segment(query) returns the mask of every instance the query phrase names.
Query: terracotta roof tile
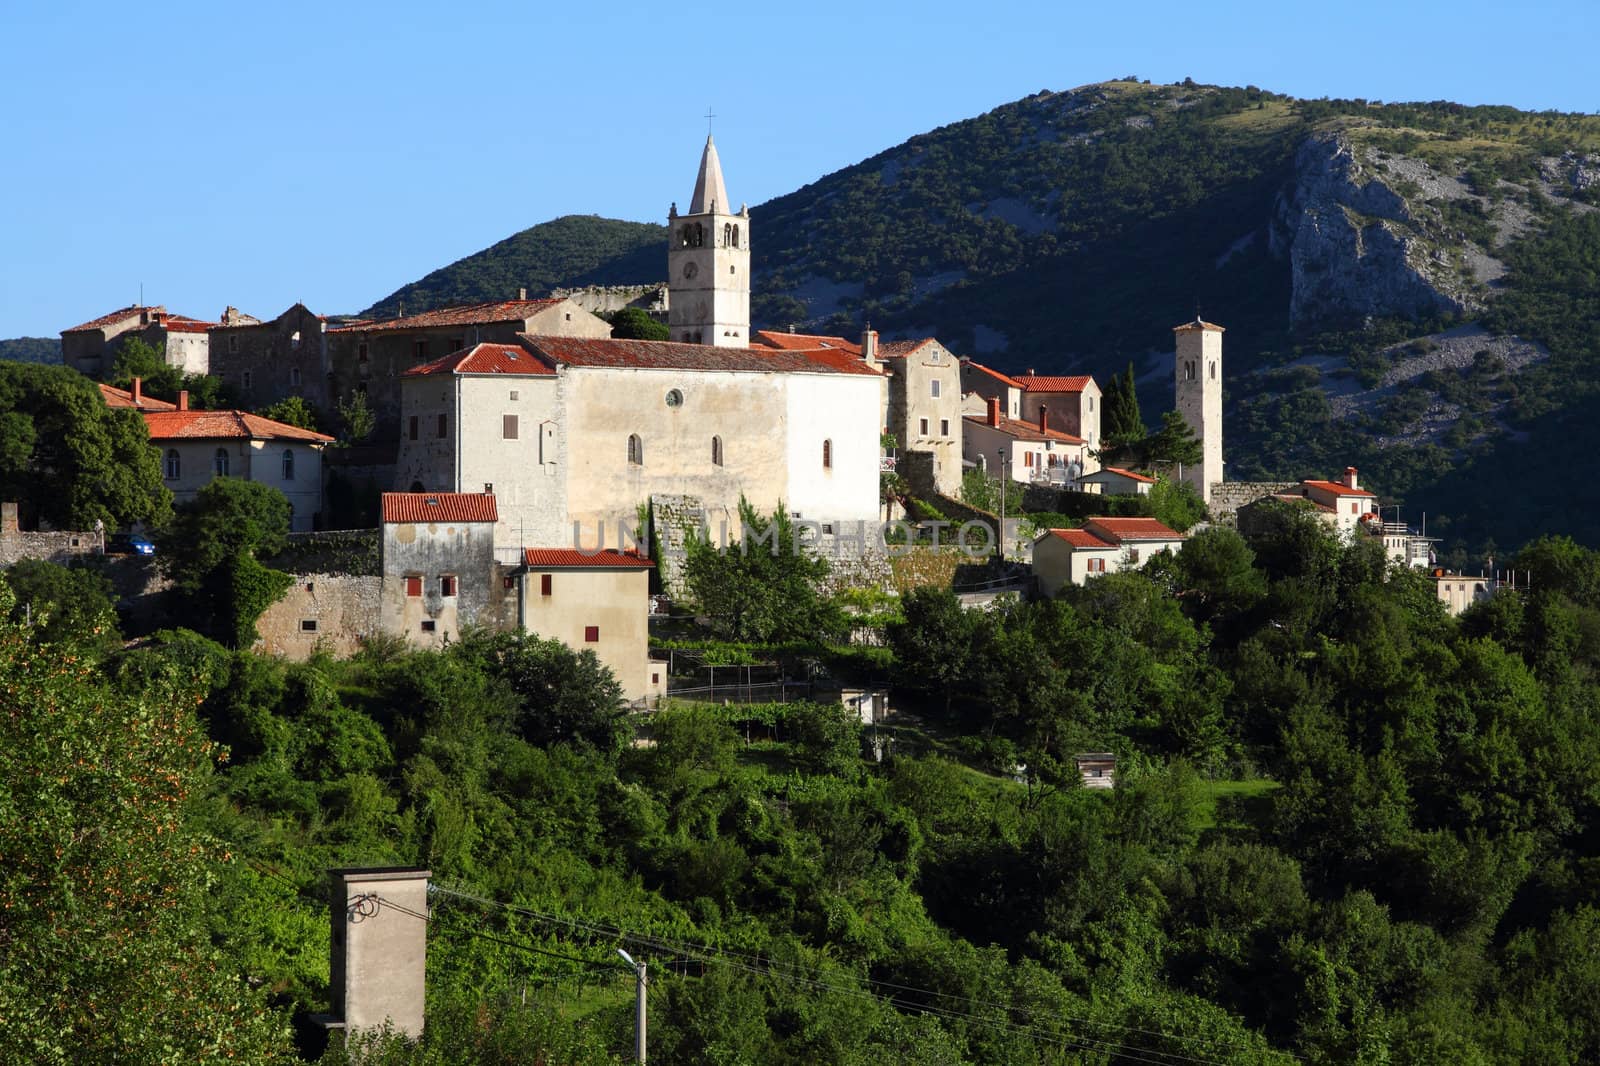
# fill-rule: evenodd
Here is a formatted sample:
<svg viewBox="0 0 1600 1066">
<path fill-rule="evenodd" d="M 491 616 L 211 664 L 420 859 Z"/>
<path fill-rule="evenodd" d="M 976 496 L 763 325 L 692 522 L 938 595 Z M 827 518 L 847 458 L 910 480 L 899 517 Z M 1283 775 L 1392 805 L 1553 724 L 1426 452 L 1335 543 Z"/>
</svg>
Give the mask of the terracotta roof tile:
<svg viewBox="0 0 1600 1066">
<path fill-rule="evenodd" d="M 1044 392 L 1081 393 L 1095 382 L 1092 376 L 1048 376 L 1026 375 L 1014 377 L 1015 383 L 1025 391 Z"/>
<path fill-rule="evenodd" d="M 916 339 L 879 342 L 878 353 L 881 358 L 902 358 L 931 343 L 937 343 L 936 339 L 931 337 Z"/>
<path fill-rule="evenodd" d="M 753 338 L 760 344 L 776 348 L 794 350 L 827 349 L 840 349 L 859 356 L 861 352 L 860 345 L 841 337 L 820 335 L 789 333 L 767 330 L 756 330 Z"/>
<path fill-rule="evenodd" d="M 335 328 L 328 332 L 376 332 L 393 330 L 416 329 L 520 321 L 565 301 L 555 298 L 530 300 L 493 301 L 438 309 L 405 317 L 373 322 L 357 322 Z"/>
<path fill-rule="evenodd" d="M 606 568 L 643 569 L 652 567 L 654 562 L 634 551 L 611 549 L 591 553 L 574 548 L 524 548 L 524 564 L 531 568 L 545 569 L 569 567 L 602 567 Z"/>
<path fill-rule="evenodd" d="M 968 358 L 961 360 L 964 368 L 968 367 L 987 375 L 1010 387 L 1023 388 L 1022 384 L 1016 379 Z"/>
<path fill-rule="evenodd" d="M 382 494 L 381 509 L 382 522 L 390 524 L 397 523 L 471 522 L 493 523 L 498 521 L 496 496 L 485 493 L 411 493 L 387 492 Z"/>
<path fill-rule="evenodd" d="M 169 411 L 176 410 L 175 404 L 145 395 L 141 396 L 139 403 L 135 403 L 131 391 L 120 389 L 100 382 L 98 386 L 104 401 L 109 408 L 137 409 L 147 411 Z"/>
<path fill-rule="evenodd" d="M 553 366 L 518 345 L 493 343 L 481 343 L 468 348 L 462 349 L 433 361 L 404 371 L 401 377 L 423 377 L 447 374 L 505 374 L 551 376 L 555 374 Z"/>
<path fill-rule="evenodd" d="M 834 349 L 800 350 L 731 347 L 659 341 L 578 338 L 520 334 L 524 346 L 553 363 L 589 367 L 715 371 L 830 373 L 877 375 L 877 371 L 846 352 Z"/>
<path fill-rule="evenodd" d="M 159 313 L 164 313 L 164 308 L 160 306 L 131 305 L 62 331 L 64 333 L 70 333 L 97 330 L 115 324 L 129 317 L 138 315 L 142 312 Z"/>
<path fill-rule="evenodd" d="M 986 415 L 966 415 L 964 421 L 989 428 L 1019 440 L 1038 442 L 1043 441 L 1052 441 L 1070 444 L 1085 444 L 1085 439 L 1052 428 L 1041 432 L 1036 422 L 1031 422 L 1002 417 L 998 426 L 990 426 Z"/>
<path fill-rule="evenodd" d="M 1117 541 L 1138 540 L 1183 540 L 1184 536 L 1155 519 L 1147 517 L 1105 517 L 1097 516 L 1086 519 L 1086 526 Z"/>
<path fill-rule="evenodd" d="M 1142 483 L 1155 483 L 1155 478 L 1124 469 L 1106 466 L 1100 472 L 1112 474 Z M 1095 475 L 1086 475 L 1087 478 Z"/>
<path fill-rule="evenodd" d="M 201 411 L 197 410 L 143 411 L 151 441 L 187 439 L 245 439 L 301 441 L 311 443 L 331 443 L 333 437 L 238 410 Z"/>
<path fill-rule="evenodd" d="M 1076 549 L 1116 550 L 1117 545 L 1104 540 L 1083 529 L 1052 529 L 1047 531 L 1047 535 L 1055 537 L 1068 543 Z"/>
<path fill-rule="evenodd" d="M 1306 479 L 1300 483 L 1302 488 L 1325 492 L 1337 496 L 1360 497 L 1375 497 L 1374 493 L 1361 489 L 1352 489 L 1345 485 L 1334 482 Z"/>
<path fill-rule="evenodd" d="M 1198 317 L 1194 320 L 1173 328 L 1173 332 L 1206 331 L 1225 332 L 1224 327 L 1205 321 Z"/>
<path fill-rule="evenodd" d="M 164 315 L 157 321 L 160 326 L 170 332 L 186 332 L 203 333 L 219 326 L 218 322 L 201 320 L 179 315 Z"/>
</svg>

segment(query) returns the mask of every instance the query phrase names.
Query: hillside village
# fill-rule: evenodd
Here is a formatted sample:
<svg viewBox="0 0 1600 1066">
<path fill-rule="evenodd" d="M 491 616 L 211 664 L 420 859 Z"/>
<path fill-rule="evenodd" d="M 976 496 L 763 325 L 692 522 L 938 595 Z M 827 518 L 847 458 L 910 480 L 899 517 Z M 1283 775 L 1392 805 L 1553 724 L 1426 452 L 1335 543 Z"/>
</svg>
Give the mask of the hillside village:
<svg viewBox="0 0 1600 1066">
<path fill-rule="evenodd" d="M 720 1062 L 995 1062 L 1087 1066 L 1119 1062 L 1590 1061 L 1600 1052 L 1591 946 L 1600 924 L 1592 855 L 1600 805 L 1600 556 L 1553 532 L 1477 575 L 1440 567 L 1438 543 L 1352 461 L 1270 482 L 1231 476 L 1226 326 L 1175 306 L 1159 373 L 1092 374 L 1070 364 L 1007 369 L 955 339 L 849 321 L 818 332 L 753 319 L 751 280 L 761 221 L 730 198 L 717 145 L 707 136 L 689 197 L 667 208 L 666 289 L 536 293 L 366 317 L 323 315 L 298 302 L 272 319 L 228 307 L 214 322 L 136 304 L 61 331 L 64 366 L 0 369 L 0 914 L 0 1057 L 19 1061 L 502 1062 Z"/>
<path fill-rule="evenodd" d="M 128 307 L 62 331 L 66 364 L 92 378 L 109 374 L 120 346 L 137 337 L 183 373 L 213 375 L 256 412 L 294 397 L 323 412 L 359 395 L 376 419 L 371 445 L 330 449 L 335 437 L 242 410 L 193 410 L 184 391 L 174 403 L 100 383 L 106 405 L 140 412 L 176 503 L 190 503 L 213 477 L 240 477 L 285 493 L 294 532 L 312 538 L 328 525 L 324 496 L 350 450 L 367 485 L 381 486 L 374 573 L 297 571 L 287 592 L 258 619 L 261 649 L 300 660 L 323 648 L 349 655 L 378 632 L 424 647 L 442 647 L 468 627 L 528 631 L 592 651 L 617 675 L 629 700 L 649 704 L 668 693 L 666 664 L 650 656 L 648 618 L 669 600 L 652 596 L 645 572 L 659 567 L 656 587 L 682 594 L 682 543 L 694 532 L 739 544 L 741 500 L 765 516 L 782 507 L 823 557 L 851 559 L 856 582 L 893 589 L 889 535 L 937 541 L 944 514 L 960 516 L 972 529 L 945 552 L 1016 562 L 1005 587 L 1039 596 L 1182 549 L 1186 532 L 1136 514 L 1161 476 L 1188 487 L 1218 521 L 1246 525 L 1263 500 L 1306 506 L 1344 537 L 1375 536 L 1398 564 L 1431 569 L 1430 539 L 1401 523 L 1382 521 L 1378 499 L 1349 469 L 1337 480 L 1244 484 L 1226 480 L 1222 426 L 1224 328 L 1198 319 L 1173 328 L 1173 404 L 1196 443 L 1200 461 L 1134 470 L 1102 464 L 1105 393 L 1092 376 L 1008 375 L 950 351 L 935 338 L 884 341 L 869 327 L 856 339 L 753 328 L 749 320 L 752 230 L 748 208 L 733 209 L 716 146 L 708 136 L 687 209 L 669 208 L 667 341 L 612 339 L 612 326 L 570 297 L 518 298 L 373 321 L 325 319 L 299 303 L 268 322 L 229 308 L 213 323 L 149 307 Z M 961 501 L 964 477 L 1002 478 L 1045 502 L 1004 517 Z M 92 534 L 36 539 L 11 526 L 5 562 L 42 550 L 47 559 L 102 549 Z M 1494 581 L 1437 571 L 1437 595 L 1454 611 L 1492 592 Z M 1061 513 L 1063 493 L 1083 520 L 1071 528 L 1041 527 L 1026 511 Z"/>
</svg>

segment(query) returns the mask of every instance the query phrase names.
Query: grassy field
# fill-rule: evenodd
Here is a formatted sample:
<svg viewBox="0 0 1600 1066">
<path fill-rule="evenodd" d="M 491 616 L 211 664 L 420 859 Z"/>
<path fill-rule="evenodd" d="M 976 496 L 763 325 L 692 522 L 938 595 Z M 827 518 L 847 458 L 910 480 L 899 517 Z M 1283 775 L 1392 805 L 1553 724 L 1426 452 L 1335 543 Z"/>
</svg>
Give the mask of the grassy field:
<svg viewBox="0 0 1600 1066">
<path fill-rule="evenodd" d="M 1201 783 L 1202 802 L 1198 827 L 1202 829 L 1248 829 L 1258 822 L 1264 798 L 1279 786 L 1278 782 L 1262 779 L 1246 780 L 1214 780 Z"/>
</svg>

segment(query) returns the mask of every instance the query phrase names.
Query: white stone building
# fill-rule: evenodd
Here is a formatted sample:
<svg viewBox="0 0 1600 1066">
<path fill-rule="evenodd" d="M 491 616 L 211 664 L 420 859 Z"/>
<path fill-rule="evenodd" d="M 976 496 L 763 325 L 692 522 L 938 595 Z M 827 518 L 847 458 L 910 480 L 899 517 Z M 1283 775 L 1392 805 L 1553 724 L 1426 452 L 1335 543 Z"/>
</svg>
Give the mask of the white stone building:
<svg viewBox="0 0 1600 1066">
<path fill-rule="evenodd" d="M 669 210 L 668 319 L 671 341 L 743 348 L 751 344 L 749 303 L 750 283 L 750 216 L 747 206 L 734 213 L 725 186 L 720 162 L 713 140 L 708 135 L 687 214 L 679 216 L 675 202 Z"/>
<path fill-rule="evenodd" d="M 1090 577 L 1141 567 L 1158 553 L 1181 550 L 1185 537 L 1152 517 L 1093 517 L 1079 529 L 1054 529 L 1045 531 L 1034 541 L 1032 564 L 1040 596 L 1052 597 L 1066 584 L 1083 585 Z"/>
<path fill-rule="evenodd" d="M 1201 446 L 1202 460 L 1198 466 L 1184 469 L 1184 478 L 1207 503 L 1211 501 L 1212 487 L 1224 480 L 1222 405 L 1222 327 L 1197 318 L 1175 328 L 1175 379 L 1176 407 Z"/>
<path fill-rule="evenodd" d="M 1012 481 L 1055 485 L 1067 489 L 1078 488 L 1085 469 L 1090 460 L 1085 439 L 1051 426 L 1049 410 L 1042 409 L 1034 422 L 1002 416 L 1000 397 L 988 397 L 989 411 L 983 416 L 969 415 L 964 417 L 963 440 L 965 462 L 991 472 L 1001 468 Z"/>
</svg>

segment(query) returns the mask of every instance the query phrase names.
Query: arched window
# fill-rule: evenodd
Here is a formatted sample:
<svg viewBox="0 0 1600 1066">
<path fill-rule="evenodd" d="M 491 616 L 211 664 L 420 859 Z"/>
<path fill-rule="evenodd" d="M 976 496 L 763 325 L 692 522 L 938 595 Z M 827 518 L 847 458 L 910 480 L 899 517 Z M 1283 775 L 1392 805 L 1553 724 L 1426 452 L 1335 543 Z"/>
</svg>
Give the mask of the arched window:
<svg viewBox="0 0 1600 1066">
<path fill-rule="evenodd" d="M 224 448 L 217 448 L 214 454 L 214 471 L 217 476 L 227 476 L 229 473 L 229 452 Z"/>
<path fill-rule="evenodd" d="M 285 449 L 282 453 L 281 461 L 282 479 L 286 481 L 290 481 L 294 480 L 295 472 L 295 458 L 292 449 Z"/>
<path fill-rule="evenodd" d="M 725 247 L 731 247 L 733 242 L 732 231 L 732 225 L 728 223 L 724 223 L 723 243 Z"/>
<path fill-rule="evenodd" d="M 409 491 L 413 493 L 421 493 L 425 491 L 423 484 L 419 481 L 413 481 L 410 487 Z"/>
<path fill-rule="evenodd" d="M 713 436 L 712 441 L 712 461 L 714 465 L 719 466 L 724 465 L 723 443 L 721 436 Z"/>
<path fill-rule="evenodd" d="M 1195 380 L 1196 376 L 1196 364 L 1192 361 L 1184 361 L 1184 380 L 1189 381 Z"/>
<path fill-rule="evenodd" d="M 700 247 L 704 245 L 704 226 L 700 223 L 696 223 L 694 229 L 693 246 Z"/>
<path fill-rule="evenodd" d="M 824 469 L 832 469 L 832 446 L 831 439 L 824 439 L 822 449 L 822 465 Z"/>
<path fill-rule="evenodd" d="M 740 246 L 740 228 L 736 223 L 732 228 L 732 246 L 736 248 Z"/>
<path fill-rule="evenodd" d="M 1217 376 L 1217 370 L 1215 362 L 1209 363 L 1209 376 L 1212 381 L 1216 380 Z"/>
<path fill-rule="evenodd" d="M 167 449 L 165 456 L 165 478 L 169 480 L 178 480 L 181 473 L 181 460 L 177 449 Z"/>
<path fill-rule="evenodd" d="M 643 461 L 642 452 L 642 440 L 637 434 L 629 435 L 627 446 L 627 459 L 630 464 L 642 466 Z"/>
</svg>

